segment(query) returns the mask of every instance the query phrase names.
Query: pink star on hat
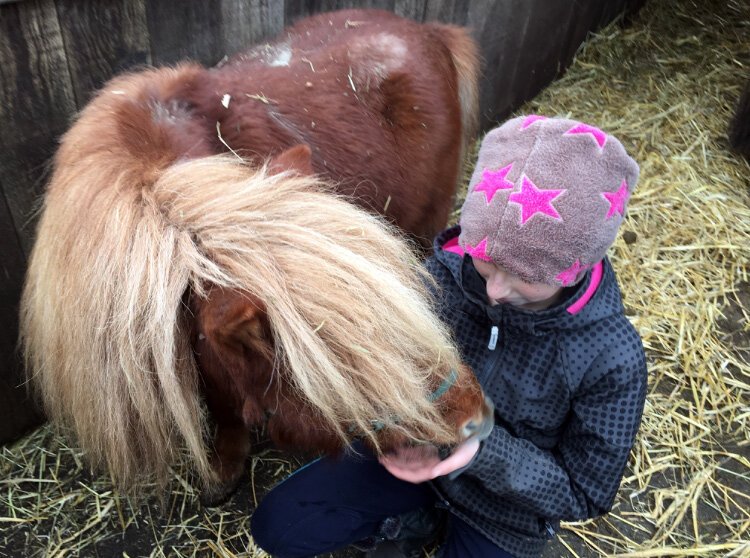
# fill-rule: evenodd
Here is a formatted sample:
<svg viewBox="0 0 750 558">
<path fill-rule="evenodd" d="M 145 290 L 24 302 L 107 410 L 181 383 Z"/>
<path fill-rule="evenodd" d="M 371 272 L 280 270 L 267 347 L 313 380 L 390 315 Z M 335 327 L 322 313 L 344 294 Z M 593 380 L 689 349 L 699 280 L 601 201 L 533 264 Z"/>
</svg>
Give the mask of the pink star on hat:
<svg viewBox="0 0 750 558">
<path fill-rule="evenodd" d="M 527 177 L 523 175 L 521 181 L 521 190 L 517 192 L 513 192 L 509 197 L 509 202 L 513 202 L 521 205 L 522 215 L 521 225 L 522 225 L 538 212 L 560 220 L 563 220 L 557 211 L 551 204 L 554 199 L 566 191 L 565 189 L 557 190 L 541 190 Z"/>
<path fill-rule="evenodd" d="M 554 279 L 559 280 L 562 286 L 566 286 L 573 282 L 578 277 L 579 273 L 585 270 L 589 266 L 582 265 L 578 258 L 570 267 L 558 274 Z"/>
<path fill-rule="evenodd" d="M 546 120 L 548 117 L 537 115 L 529 115 L 523 121 L 520 129 L 522 130 L 527 128 L 537 121 L 542 120 Z"/>
<path fill-rule="evenodd" d="M 491 261 L 491 258 L 487 255 L 486 251 L 487 245 L 487 237 L 484 237 L 475 247 L 468 243 L 466 243 L 465 248 L 466 253 L 474 257 L 484 261 Z"/>
<path fill-rule="evenodd" d="M 612 217 L 615 213 L 619 213 L 621 216 L 624 215 L 625 205 L 629 195 L 628 186 L 625 180 L 623 179 L 617 192 L 602 192 L 602 196 L 610 203 L 610 206 L 606 218 Z"/>
<path fill-rule="evenodd" d="M 506 178 L 514 163 L 512 163 L 496 171 L 484 169 L 481 180 L 474 190 L 474 192 L 484 192 L 488 206 L 497 190 L 510 189 L 514 188 L 514 184 Z"/>
<path fill-rule="evenodd" d="M 565 135 L 584 134 L 591 134 L 597 143 L 600 149 L 602 151 L 607 139 L 607 135 L 602 130 L 586 124 L 580 123 L 566 132 Z"/>
</svg>

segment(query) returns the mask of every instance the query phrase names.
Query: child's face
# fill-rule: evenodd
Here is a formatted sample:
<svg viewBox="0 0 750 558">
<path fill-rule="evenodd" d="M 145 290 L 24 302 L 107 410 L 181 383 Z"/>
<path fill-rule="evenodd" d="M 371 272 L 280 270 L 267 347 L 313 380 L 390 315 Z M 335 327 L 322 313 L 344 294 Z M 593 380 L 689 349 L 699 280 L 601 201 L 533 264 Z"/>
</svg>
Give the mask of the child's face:
<svg viewBox="0 0 750 558">
<path fill-rule="evenodd" d="M 563 288 L 540 283 L 528 283 L 523 281 L 518 277 L 509 273 L 501 267 L 496 264 L 472 257 L 475 268 L 485 281 L 488 300 L 490 305 L 506 304 L 530 310 L 541 310 L 552 306 L 559 298 Z"/>
</svg>

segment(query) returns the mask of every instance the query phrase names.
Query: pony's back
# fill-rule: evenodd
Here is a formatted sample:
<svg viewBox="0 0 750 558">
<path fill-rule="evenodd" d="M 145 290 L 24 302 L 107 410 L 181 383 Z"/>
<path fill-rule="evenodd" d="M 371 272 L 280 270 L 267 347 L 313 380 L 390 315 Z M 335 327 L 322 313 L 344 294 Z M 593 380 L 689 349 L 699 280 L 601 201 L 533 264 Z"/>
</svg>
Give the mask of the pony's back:
<svg viewBox="0 0 750 558">
<path fill-rule="evenodd" d="M 312 164 L 316 172 L 337 183 L 337 190 L 352 197 L 358 204 L 387 217 L 429 249 L 433 236 L 445 226 L 452 207 L 466 144 L 475 132 L 478 108 L 477 76 L 479 64 L 475 45 L 464 28 L 434 23 L 420 24 L 380 10 L 346 10 L 306 18 L 271 41 L 239 55 L 210 72 L 215 87 L 196 90 L 191 102 L 212 122 L 217 122 L 225 142 L 244 157 L 277 153 L 298 143 L 312 147 Z"/>
</svg>

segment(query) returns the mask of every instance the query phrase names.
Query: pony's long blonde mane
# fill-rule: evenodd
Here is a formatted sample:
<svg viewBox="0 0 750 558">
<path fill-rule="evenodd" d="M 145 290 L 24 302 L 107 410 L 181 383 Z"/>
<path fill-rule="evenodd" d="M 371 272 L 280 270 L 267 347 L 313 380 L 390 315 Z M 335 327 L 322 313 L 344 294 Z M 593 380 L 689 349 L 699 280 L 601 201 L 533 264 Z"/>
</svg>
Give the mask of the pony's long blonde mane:
<svg viewBox="0 0 750 558">
<path fill-rule="evenodd" d="M 317 179 L 286 173 L 270 176 L 265 168 L 253 169 L 233 158 L 213 156 L 175 164 L 154 174 L 154 180 L 134 184 L 132 172 L 83 161 L 71 170 L 59 169 L 47 194 L 22 300 L 22 338 L 28 369 L 51 418 L 68 423 L 93 461 L 107 464 L 115 480 L 126 486 L 149 471 L 163 478 L 185 446 L 202 478 L 210 481 L 205 414 L 199 391 L 199 375 L 189 341 L 191 317 L 183 299 L 189 290 L 202 297 L 210 283 L 247 291 L 265 302 L 275 341 L 278 366 L 286 368 L 295 388 L 347 442 L 354 431 L 368 435 L 378 444 L 371 425 L 375 420 L 424 440 L 446 442 L 455 435 L 426 396 L 433 384 L 458 365 L 457 353 L 446 330 L 435 316 L 424 286 L 424 273 L 414 253 L 391 226 L 331 193 Z"/>
</svg>

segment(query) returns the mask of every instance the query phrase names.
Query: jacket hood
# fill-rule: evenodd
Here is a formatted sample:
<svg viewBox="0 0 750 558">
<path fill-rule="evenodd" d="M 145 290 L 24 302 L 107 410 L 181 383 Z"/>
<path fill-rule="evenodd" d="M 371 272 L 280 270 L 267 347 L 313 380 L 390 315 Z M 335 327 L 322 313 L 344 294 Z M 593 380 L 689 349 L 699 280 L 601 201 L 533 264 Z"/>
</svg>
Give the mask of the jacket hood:
<svg viewBox="0 0 750 558">
<path fill-rule="evenodd" d="M 577 285 L 565 288 L 562 300 L 550 308 L 539 311 L 531 311 L 505 304 L 491 306 L 487 301 L 484 281 L 474 267 L 471 257 L 456 244 L 461 228 L 457 225 L 442 232 L 434 240 L 434 257 L 442 265 L 448 269 L 468 300 L 472 302 L 476 312 L 485 314 L 492 323 L 502 322 L 512 327 L 520 329 L 534 335 L 540 335 L 557 330 L 579 329 L 612 315 L 622 313 L 621 295 L 617 285 L 613 268 L 606 257 L 585 275 Z"/>
</svg>

